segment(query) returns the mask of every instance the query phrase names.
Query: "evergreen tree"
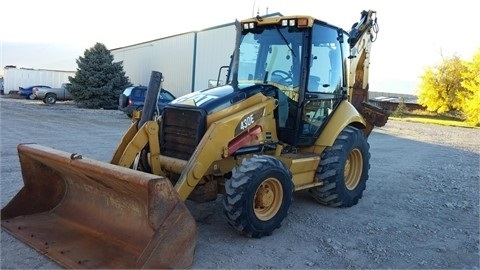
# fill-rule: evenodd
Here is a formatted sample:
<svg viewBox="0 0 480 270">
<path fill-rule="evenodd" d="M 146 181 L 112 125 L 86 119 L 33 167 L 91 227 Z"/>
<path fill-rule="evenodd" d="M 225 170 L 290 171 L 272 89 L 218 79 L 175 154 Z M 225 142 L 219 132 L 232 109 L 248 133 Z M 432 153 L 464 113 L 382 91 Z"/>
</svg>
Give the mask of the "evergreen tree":
<svg viewBox="0 0 480 270">
<path fill-rule="evenodd" d="M 392 114 L 392 116 L 397 117 L 403 117 L 407 115 L 408 111 L 408 109 L 405 103 L 405 99 L 402 97 L 399 102 L 398 105 Z"/>
<path fill-rule="evenodd" d="M 106 109 L 117 109 L 119 96 L 125 88 L 132 85 L 125 73 L 122 62 L 113 62 L 114 58 L 110 51 L 101 43 L 96 43 L 92 48 L 86 49 L 83 56 L 76 60 L 78 67 L 74 77 L 69 77 L 69 81 L 73 84 L 68 89 L 73 96 L 78 107 L 97 109 L 101 108 Z"/>
</svg>

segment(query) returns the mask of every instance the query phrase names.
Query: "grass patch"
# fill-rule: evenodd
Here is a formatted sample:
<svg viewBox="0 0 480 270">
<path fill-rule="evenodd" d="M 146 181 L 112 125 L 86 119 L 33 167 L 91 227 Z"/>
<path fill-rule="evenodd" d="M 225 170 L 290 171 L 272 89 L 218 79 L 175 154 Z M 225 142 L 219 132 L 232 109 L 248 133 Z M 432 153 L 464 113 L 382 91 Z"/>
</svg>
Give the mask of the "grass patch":
<svg viewBox="0 0 480 270">
<path fill-rule="evenodd" d="M 402 121 L 423 123 L 428 124 L 433 124 L 447 126 L 463 127 L 472 128 L 476 128 L 480 127 L 480 125 L 474 126 L 464 121 L 464 118 L 461 112 L 455 111 L 447 112 L 449 113 L 440 114 L 423 110 L 419 110 L 409 111 L 403 102 L 402 102 L 397 106 L 396 110 L 391 113 L 389 119 Z"/>
<path fill-rule="evenodd" d="M 390 116 L 389 119 L 401 121 L 411 122 L 415 122 L 429 124 L 433 124 L 447 126 L 463 127 L 474 128 L 479 128 L 470 125 L 463 121 L 464 120 L 454 118 L 454 117 L 438 115 L 437 116 L 423 115 L 406 115 L 402 117 L 400 117 Z"/>
</svg>

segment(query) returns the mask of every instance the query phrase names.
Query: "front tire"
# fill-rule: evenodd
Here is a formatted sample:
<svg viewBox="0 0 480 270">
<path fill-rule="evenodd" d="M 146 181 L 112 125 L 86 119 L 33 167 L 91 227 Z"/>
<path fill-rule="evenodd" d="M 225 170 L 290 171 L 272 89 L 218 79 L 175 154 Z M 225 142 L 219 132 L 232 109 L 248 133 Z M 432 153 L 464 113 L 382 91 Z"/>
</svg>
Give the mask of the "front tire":
<svg viewBox="0 0 480 270">
<path fill-rule="evenodd" d="M 370 159 L 369 146 L 366 137 L 363 132 L 356 128 L 347 126 L 339 135 L 332 146 L 327 148 L 322 154 L 320 164 L 317 170 L 317 177 L 324 181 L 324 185 L 319 187 L 309 189 L 311 196 L 320 203 L 328 206 L 345 207 L 350 207 L 357 204 L 362 195 L 366 187 L 366 182 L 368 179 L 368 171 L 370 167 L 369 160 Z"/>
<path fill-rule="evenodd" d="M 266 156 L 254 155 L 253 157 L 244 159 L 242 163 L 239 167 L 233 169 L 231 178 L 226 181 L 225 186 L 226 192 L 224 198 L 224 212 L 230 225 L 240 232 L 250 237 L 259 238 L 264 236 L 271 235 L 273 231 L 281 226 L 281 223 L 286 216 L 293 199 L 293 193 L 294 189 L 291 172 L 288 169 L 280 160 L 270 156 Z"/>
</svg>

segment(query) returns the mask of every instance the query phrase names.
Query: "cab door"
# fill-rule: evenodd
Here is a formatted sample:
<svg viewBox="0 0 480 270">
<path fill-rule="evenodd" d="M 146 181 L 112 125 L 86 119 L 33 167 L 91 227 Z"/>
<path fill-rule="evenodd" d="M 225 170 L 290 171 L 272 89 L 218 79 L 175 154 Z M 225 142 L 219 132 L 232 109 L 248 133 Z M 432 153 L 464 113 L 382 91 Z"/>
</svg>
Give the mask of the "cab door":
<svg viewBox="0 0 480 270">
<path fill-rule="evenodd" d="M 303 95 L 302 106 L 298 111 L 301 115 L 298 145 L 313 145 L 326 123 L 341 101 L 346 98 L 344 69 L 345 63 L 342 50 L 344 50 L 342 41 L 342 33 L 336 29 L 327 25 L 315 24 L 312 29 L 310 54 L 308 58 L 308 63 L 305 63 L 308 71 L 308 75 L 306 81 L 305 94 Z"/>
</svg>

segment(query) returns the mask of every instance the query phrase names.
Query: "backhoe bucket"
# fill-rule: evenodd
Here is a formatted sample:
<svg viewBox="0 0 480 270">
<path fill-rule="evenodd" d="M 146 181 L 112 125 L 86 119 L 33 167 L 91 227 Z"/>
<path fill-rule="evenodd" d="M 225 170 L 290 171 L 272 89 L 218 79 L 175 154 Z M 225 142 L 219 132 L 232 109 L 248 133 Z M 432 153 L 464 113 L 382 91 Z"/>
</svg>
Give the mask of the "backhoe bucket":
<svg viewBox="0 0 480 270">
<path fill-rule="evenodd" d="M 18 145 L 18 150 L 25 187 L 1 210 L 1 220 L 2 228 L 66 268 L 101 268 L 106 269 L 131 268 L 188 268 L 192 264 L 196 241 L 197 227 L 194 219 L 168 179 L 158 176 L 90 159 L 34 144 Z"/>
</svg>

